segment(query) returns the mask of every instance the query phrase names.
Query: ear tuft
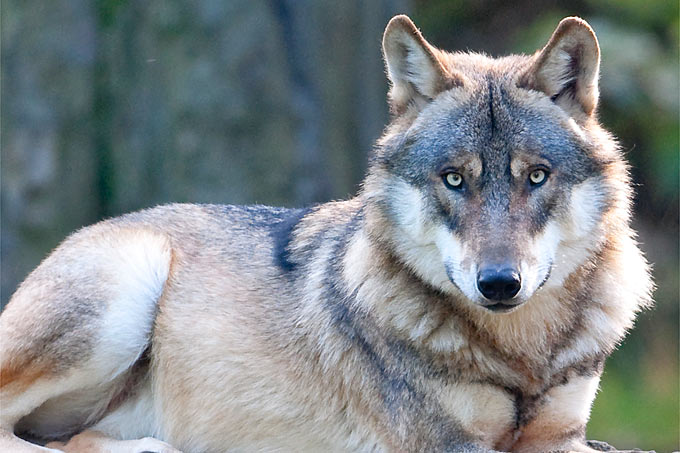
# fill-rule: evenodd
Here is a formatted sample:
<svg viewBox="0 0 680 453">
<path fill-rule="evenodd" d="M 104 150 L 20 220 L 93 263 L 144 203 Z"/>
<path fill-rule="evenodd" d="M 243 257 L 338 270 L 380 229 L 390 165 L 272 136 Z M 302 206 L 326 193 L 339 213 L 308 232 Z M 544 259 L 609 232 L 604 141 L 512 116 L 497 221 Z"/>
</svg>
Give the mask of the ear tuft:
<svg viewBox="0 0 680 453">
<path fill-rule="evenodd" d="M 451 75 L 442 64 L 437 55 L 440 52 L 427 42 L 408 16 L 404 15 L 399 15 L 392 18 L 386 27 L 383 38 L 383 53 L 391 86 L 389 95 L 393 112 L 402 113 L 411 102 L 423 103 L 432 99 L 441 92 L 461 84 L 460 79 Z"/>
<path fill-rule="evenodd" d="M 588 115 L 592 114 L 596 107 L 599 95 L 598 80 L 599 76 L 600 56 L 599 46 L 595 33 L 586 21 L 577 17 L 567 17 L 560 22 L 547 44 L 535 57 L 534 62 L 520 79 L 520 86 L 544 92 L 555 102 L 571 114 L 582 112 Z"/>
</svg>

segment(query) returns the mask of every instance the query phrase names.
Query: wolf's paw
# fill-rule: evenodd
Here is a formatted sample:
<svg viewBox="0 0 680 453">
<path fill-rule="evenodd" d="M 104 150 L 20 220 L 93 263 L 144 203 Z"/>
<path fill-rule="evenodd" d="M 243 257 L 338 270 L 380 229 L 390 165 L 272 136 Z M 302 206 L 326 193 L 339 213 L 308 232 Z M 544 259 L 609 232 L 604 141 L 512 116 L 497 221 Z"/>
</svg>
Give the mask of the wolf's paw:
<svg viewBox="0 0 680 453">
<path fill-rule="evenodd" d="M 591 448 L 598 451 L 607 452 L 616 451 L 616 448 L 605 442 L 601 441 L 591 440 L 593 441 L 587 441 L 586 444 Z"/>
<path fill-rule="evenodd" d="M 639 449 L 625 450 L 617 450 L 616 448 L 605 442 L 599 441 L 586 441 L 587 445 L 594 450 L 598 451 L 616 453 L 632 453 L 636 452 L 643 453 L 656 453 L 653 451 L 643 451 Z"/>
<path fill-rule="evenodd" d="M 52 442 L 46 445 L 46 447 L 60 450 L 66 453 L 181 453 L 181 452 L 165 442 L 149 437 L 136 440 L 118 440 L 110 438 L 99 432 L 93 431 L 86 431 L 71 438 L 67 443 L 59 442 Z"/>
</svg>

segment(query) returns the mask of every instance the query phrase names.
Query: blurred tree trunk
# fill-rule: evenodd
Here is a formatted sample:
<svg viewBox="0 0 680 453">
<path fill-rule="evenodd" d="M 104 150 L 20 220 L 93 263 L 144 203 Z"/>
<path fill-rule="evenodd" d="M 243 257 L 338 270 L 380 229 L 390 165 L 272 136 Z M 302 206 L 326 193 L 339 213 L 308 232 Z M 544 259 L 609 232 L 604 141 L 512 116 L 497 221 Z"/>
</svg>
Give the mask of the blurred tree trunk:
<svg viewBox="0 0 680 453">
<path fill-rule="evenodd" d="M 393 14 L 407 12 L 408 0 L 350 1 L 346 2 L 274 0 L 195 1 L 7 1 L 2 4 L 2 213 L 2 279 L 0 303 L 6 303 L 19 281 L 70 231 L 104 217 L 168 202 L 256 203 L 296 205 L 320 202 L 353 194 L 365 170 L 366 156 L 387 121 L 386 82 L 380 52 L 382 29 Z"/>
<path fill-rule="evenodd" d="M 6 302 L 17 284 L 33 266 L 72 229 L 96 220 L 99 201 L 94 191 L 95 175 L 92 110 L 95 54 L 99 45 L 91 2 L 77 0 L 65 2 L 23 1 L 9 0 L 2 3 L 1 126 L 1 253 L 1 302 Z"/>
</svg>

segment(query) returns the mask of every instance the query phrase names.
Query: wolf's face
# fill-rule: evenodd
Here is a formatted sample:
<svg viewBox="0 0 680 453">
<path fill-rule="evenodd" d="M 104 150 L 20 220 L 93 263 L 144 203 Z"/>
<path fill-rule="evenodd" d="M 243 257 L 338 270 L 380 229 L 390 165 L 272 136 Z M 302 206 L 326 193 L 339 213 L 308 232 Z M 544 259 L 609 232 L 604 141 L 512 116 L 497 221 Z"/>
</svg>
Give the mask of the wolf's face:
<svg viewBox="0 0 680 453">
<path fill-rule="evenodd" d="M 399 115 L 384 138 L 372 165 L 372 176 L 381 179 L 378 198 L 393 229 L 391 240 L 397 254 L 428 282 L 442 291 L 462 293 L 469 301 L 493 311 L 508 311 L 528 300 L 542 287 L 558 286 L 597 249 L 604 214 L 613 202 L 603 174 L 616 155 L 614 149 L 603 149 L 589 122 L 597 97 L 597 43 L 588 26 L 578 22 L 570 32 L 558 29 L 547 47 L 533 58 L 517 57 L 494 60 L 479 55 L 445 54 L 428 45 L 409 22 L 387 27 L 384 44 L 388 71 L 393 84 L 391 93 L 394 109 Z M 561 83 L 540 78 L 557 77 Z M 543 56 L 550 52 L 557 61 Z"/>
</svg>

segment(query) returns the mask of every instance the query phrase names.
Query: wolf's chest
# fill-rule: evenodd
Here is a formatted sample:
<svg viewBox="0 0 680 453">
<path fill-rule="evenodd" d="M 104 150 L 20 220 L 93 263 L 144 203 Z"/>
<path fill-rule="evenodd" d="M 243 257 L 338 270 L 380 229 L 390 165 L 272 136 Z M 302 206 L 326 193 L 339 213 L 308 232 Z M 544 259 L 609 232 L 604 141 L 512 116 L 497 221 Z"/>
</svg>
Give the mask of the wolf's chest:
<svg viewBox="0 0 680 453">
<path fill-rule="evenodd" d="M 440 406 L 455 420 L 459 423 L 464 432 L 472 437 L 477 438 L 485 445 L 492 449 L 500 441 L 512 435 L 516 425 L 516 416 L 515 399 L 510 393 L 499 387 L 484 384 L 468 383 L 460 383 L 445 386 L 439 399 Z"/>
</svg>

